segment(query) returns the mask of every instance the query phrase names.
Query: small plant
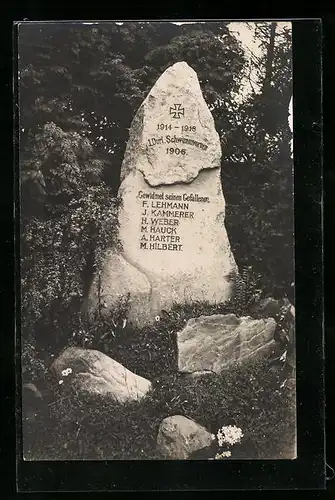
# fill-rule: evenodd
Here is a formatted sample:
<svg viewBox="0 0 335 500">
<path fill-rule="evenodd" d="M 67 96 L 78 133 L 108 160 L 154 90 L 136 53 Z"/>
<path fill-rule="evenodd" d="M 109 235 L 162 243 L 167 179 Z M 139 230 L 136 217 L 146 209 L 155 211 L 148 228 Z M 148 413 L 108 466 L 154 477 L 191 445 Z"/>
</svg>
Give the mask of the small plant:
<svg viewBox="0 0 335 500">
<path fill-rule="evenodd" d="M 272 360 L 271 364 L 277 367 L 279 376 L 278 381 L 280 389 L 284 388 L 288 381 L 295 378 L 295 310 L 288 300 L 284 299 L 278 312 L 275 318 L 277 325 L 275 334 L 275 338 L 279 343 L 281 349 L 279 355 Z"/>
<path fill-rule="evenodd" d="M 70 368 L 63 369 L 61 373 L 63 377 L 68 377 L 72 372 L 72 368 L 68 367 Z M 61 378 L 58 383 L 60 385 L 62 385 L 64 382 L 63 378 L 62 380 Z"/>
<path fill-rule="evenodd" d="M 278 329 L 280 330 L 282 343 L 286 346 L 288 346 L 294 343 L 294 331 L 295 315 L 294 308 L 289 301 L 285 299 L 282 304 L 279 312 L 276 318 Z"/>
<path fill-rule="evenodd" d="M 22 355 L 21 359 L 22 373 L 22 378 L 24 382 L 28 382 L 37 381 L 44 378 L 47 371 L 47 368 L 44 362 L 39 355 L 36 345 L 35 340 L 28 340 L 22 339 L 22 344 L 21 351 Z"/>
<path fill-rule="evenodd" d="M 232 454 L 231 449 L 235 444 L 240 443 L 243 436 L 242 430 L 236 426 L 222 426 L 217 432 L 216 437 L 214 434 L 212 435 L 213 439 L 217 439 L 219 450 L 216 454 L 215 457 L 216 460 L 220 459 L 229 458 Z"/>
<path fill-rule="evenodd" d="M 117 305 L 110 311 L 103 313 L 99 309 L 95 314 L 93 318 L 89 318 L 85 315 L 79 315 L 77 319 L 78 328 L 73 331 L 72 335 L 71 344 L 86 348 L 99 350 L 106 353 L 110 352 L 113 347 L 122 340 L 127 333 L 132 330 L 132 324 L 127 320 L 129 305 L 129 295 L 120 299 Z M 100 309 L 106 309 L 106 305 L 103 301 Z"/>
<path fill-rule="evenodd" d="M 233 284 L 233 293 L 229 303 L 233 311 L 239 316 L 248 315 L 251 308 L 262 296 L 262 292 L 260 284 L 261 280 L 261 275 L 254 272 L 251 266 L 247 266 L 242 269 L 240 273 L 235 272 L 231 273 L 230 278 Z"/>
</svg>

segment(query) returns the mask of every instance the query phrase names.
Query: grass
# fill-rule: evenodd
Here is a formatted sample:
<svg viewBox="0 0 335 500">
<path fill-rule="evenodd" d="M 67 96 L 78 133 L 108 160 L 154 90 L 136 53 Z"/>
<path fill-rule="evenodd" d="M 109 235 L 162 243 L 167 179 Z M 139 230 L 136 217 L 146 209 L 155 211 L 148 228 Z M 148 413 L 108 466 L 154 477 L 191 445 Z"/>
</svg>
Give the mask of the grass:
<svg viewBox="0 0 335 500">
<path fill-rule="evenodd" d="M 26 402 L 23 406 L 24 414 L 25 458 L 62 460 L 151 459 L 160 458 L 155 444 L 160 423 L 166 417 L 178 414 L 191 418 L 214 434 L 223 426 L 234 425 L 242 429 L 244 436 L 240 444 L 234 446 L 232 458 L 246 458 L 273 459 L 281 458 L 285 452 L 293 454 L 292 442 L 295 431 L 295 392 L 293 380 L 287 364 L 278 362 L 282 350 L 276 353 L 277 361 L 273 357 L 229 368 L 220 375 L 212 374 L 194 378 L 178 373 L 176 332 L 184 326 L 187 320 L 202 315 L 236 313 L 236 299 L 224 304 L 211 305 L 205 302 L 173 307 L 169 312 L 164 312 L 155 324 L 143 329 L 135 328 L 122 317 L 98 318 L 94 324 L 80 323 L 80 334 L 71 337 L 70 345 L 79 345 L 100 350 L 121 363 L 135 373 L 152 381 L 153 389 L 141 403 L 118 405 L 110 398 L 98 401 L 75 393 L 69 384 L 58 385 L 47 375 L 42 382 L 46 388 L 43 402 Z M 213 458 L 218 450 L 215 445 L 193 458 Z M 247 307 L 239 307 L 240 315 L 249 315 Z"/>
<path fill-rule="evenodd" d="M 149 395 L 143 402 L 117 406 L 112 399 L 106 398 L 97 404 L 96 400 L 73 393 L 70 387 L 64 391 L 55 387 L 48 404 L 35 420 L 28 425 L 27 434 L 31 436 L 31 442 L 26 443 L 27 455 L 38 459 L 148 459 L 159 458 L 156 448 L 156 438 L 161 421 L 170 415 L 180 414 L 192 419 L 215 434 L 222 425 L 235 425 L 243 429 L 244 437 L 240 445 L 234 448 L 233 458 L 280 458 L 282 453 L 291 446 L 290 441 L 295 432 L 294 413 L 294 389 L 289 384 L 280 389 L 280 383 L 283 375 L 279 370 L 269 371 L 269 359 L 228 370 L 219 376 L 213 374 L 194 379 L 176 374 L 165 375 L 157 378 Z M 216 450 L 211 450 L 211 455 L 214 456 Z"/>
</svg>

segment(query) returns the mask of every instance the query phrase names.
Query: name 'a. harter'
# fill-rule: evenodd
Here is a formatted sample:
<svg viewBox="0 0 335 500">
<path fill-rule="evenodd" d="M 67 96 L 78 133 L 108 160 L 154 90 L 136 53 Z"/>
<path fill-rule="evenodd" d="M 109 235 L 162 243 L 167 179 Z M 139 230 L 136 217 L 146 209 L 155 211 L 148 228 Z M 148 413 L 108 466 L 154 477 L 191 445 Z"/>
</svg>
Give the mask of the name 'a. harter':
<svg viewBox="0 0 335 500">
<path fill-rule="evenodd" d="M 111 311 L 123 297 L 129 296 L 128 318 L 135 324 L 142 325 L 149 323 L 164 310 L 169 310 L 173 305 L 203 301 L 214 304 L 228 300 L 232 291 L 231 272 L 237 270 L 225 227 L 225 202 L 222 190 L 220 173 L 221 161 L 221 146 L 212 115 L 203 97 L 196 72 L 185 62 L 178 62 L 167 69 L 159 78 L 138 110 L 131 124 L 129 138 L 121 170 L 121 181 L 119 192 L 122 202 L 119 214 L 119 237 L 122 247 L 122 251 L 107 250 L 100 274 L 94 278 L 88 300 L 88 309 L 91 314 L 99 306 L 98 301 L 103 302 L 105 312 Z"/>
</svg>

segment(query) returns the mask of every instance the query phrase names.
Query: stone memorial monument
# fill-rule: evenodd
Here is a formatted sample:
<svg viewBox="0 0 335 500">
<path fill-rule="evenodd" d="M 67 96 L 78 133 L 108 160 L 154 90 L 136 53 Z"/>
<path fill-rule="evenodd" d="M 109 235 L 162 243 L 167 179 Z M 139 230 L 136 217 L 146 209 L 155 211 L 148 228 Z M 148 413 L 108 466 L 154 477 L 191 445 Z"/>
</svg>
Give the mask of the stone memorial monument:
<svg viewBox="0 0 335 500">
<path fill-rule="evenodd" d="M 237 270 L 225 227 L 225 205 L 220 176 L 221 146 L 212 115 L 203 97 L 196 72 L 185 62 L 178 62 L 167 69 L 159 78 L 138 110 L 131 125 L 129 138 L 121 171 L 121 184 L 118 192 L 123 202 L 119 214 L 119 237 L 123 251 L 107 251 L 101 273 L 94 278 L 88 300 L 89 312 L 94 312 L 102 301 L 104 311 L 113 310 L 121 298 L 129 297 L 129 319 L 139 326 L 149 323 L 164 310 L 169 310 L 173 305 L 199 301 L 218 303 L 229 299 L 232 287 L 231 272 Z"/>
</svg>

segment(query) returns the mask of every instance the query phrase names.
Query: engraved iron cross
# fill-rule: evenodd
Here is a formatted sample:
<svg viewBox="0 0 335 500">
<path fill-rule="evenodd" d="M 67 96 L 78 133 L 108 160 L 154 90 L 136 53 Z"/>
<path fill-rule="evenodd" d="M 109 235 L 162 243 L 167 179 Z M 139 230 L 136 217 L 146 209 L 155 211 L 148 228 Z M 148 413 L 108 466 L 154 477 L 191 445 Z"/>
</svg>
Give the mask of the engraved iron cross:
<svg viewBox="0 0 335 500">
<path fill-rule="evenodd" d="M 172 107 L 170 107 L 170 114 L 171 114 L 173 118 L 181 118 L 181 116 L 184 116 L 185 109 L 181 107 L 181 104 L 174 104 L 174 106 Z"/>
</svg>

